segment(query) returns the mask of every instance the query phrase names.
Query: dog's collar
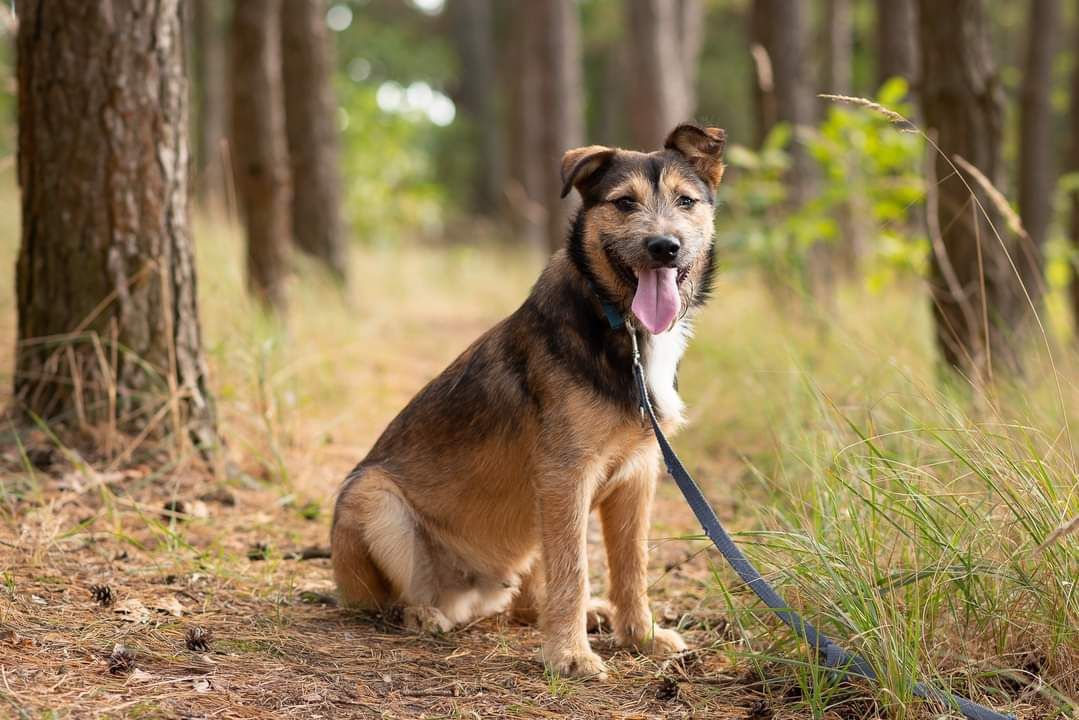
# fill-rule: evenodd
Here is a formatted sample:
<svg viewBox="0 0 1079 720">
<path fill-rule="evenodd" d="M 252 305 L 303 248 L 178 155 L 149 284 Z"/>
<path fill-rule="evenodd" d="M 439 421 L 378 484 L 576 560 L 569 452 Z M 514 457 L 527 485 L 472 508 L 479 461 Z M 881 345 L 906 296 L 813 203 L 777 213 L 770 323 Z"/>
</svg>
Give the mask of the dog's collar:
<svg viewBox="0 0 1079 720">
<path fill-rule="evenodd" d="M 621 312 L 612 304 L 606 301 L 596 288 L 592 281 L 588 280 L 588 286 L 599 303 L 609 325 L 612 330 L 617 330 L 622 329 L 625 325 L 625 319 Z"/>
</svg>

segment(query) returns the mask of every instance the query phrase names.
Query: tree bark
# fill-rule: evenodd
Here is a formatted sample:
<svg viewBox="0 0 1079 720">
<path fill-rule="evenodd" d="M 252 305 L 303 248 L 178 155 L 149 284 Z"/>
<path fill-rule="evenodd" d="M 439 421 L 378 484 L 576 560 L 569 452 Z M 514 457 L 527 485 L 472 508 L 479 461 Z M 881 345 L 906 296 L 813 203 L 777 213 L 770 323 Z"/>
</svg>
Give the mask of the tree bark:
<svg viewBox="0 0 1079 720">
<path fill-rule="evenodd" d="M 1043 250 L 1050 222 L 1054 178 L 1052 118 L 1050 100 L 1055 42 L 1060 16 L 1059 0 L 1032 0 L 1028 22 L 1026 54 L 1020 106 L 1019 209 L 1027 237 L 1019 239 L 1020 251 L 1016 260 L 1025 287 L 1035 306 L 1039 307 L 1044 288 Z"/>
<path fill-rule="evenodd" d="M 523 47 L 520 83 L 521 113 L 529 113 L 531 117 L 519 117 L 519 126 L 523 133 L 518 140 L 524 144 L 519 153 L 522 160 L 535 166 L 520 170 L 521 177 L 534 172 L 535 176 L 524 177 L 529 185 L 535 183 L 537 188 L 523 187 L 531 195 L 523 204 L 532 221 L 541 226 L 547 252 L 552 253 L 564 245 L 569 232 L 569 213 L 574 201 L 570 198 L 562 199 L 561 161 L 563 151 L 584 145 L 584 86 L 581 63 L 581 28 L 575 0 L 551 0 L 544 2 L 521 1 L 518 10 Z"/>
<path fill-rule="evenodd" d="M 957 154 L 973 165 L 991 182 L 996 183 L 1001 174 L 1001 143 L 1003 116 L 1003 93 L 991 55 L 985 10 L 982 0 L 955 0 L 946 3 L 919 0 L 919 27 L 921 79 L 920 94 L 925 120 L 941 151 L 935 158 L 937 213 L 929 222 L 939 229 L 939 237 L 933 238 L 930 281 L 937 342 L 942 358 L 951 366 L 967 373 L 978 385 L 992 379 L 994 366 L 1016 367 L 1017 356 L 1009 345 L 1005 330 L 1013 325 L 1019 313 L 1017 283 L 995 230 L 999 231 L 1008 251 L 1014 254 L 1015 244 L 1009 237 L 989 196 L 969 174 L 957 175 L 948 161 Z M 967 184 L 974 189 L 980 208 L 975 203 Z"/>
<path fill-rule="evenodd" d="M 777 121 L 774 71 L 771 54 L 772 40 L 771 3 L 767 0 L 753 0 L 749 9 L 748 26 L 749 50 L 754 69 L 753 98 L 756 136 L 755 146 L 760 148 Z"/>
<path fill-rule="evenodd" d="M 232 145 L 235 182 L 246 233 L 247 249 L 247 276 L 249 289 L 264 306 L 275 311 L 283 311 L 285 303 L 290 200 L 281 73 L 280 22 L 281 0 L 236 0 L 231 31 L 233 77 Z"/>
<path fill-rule="evenodd" d="M 632 142 L 640 150 L 658 149 L 672 128 L 688 119 L 692 111 L 690 93 L 692 89 L 685 73 L 690 61 L 683 54 L 681 40 L 682 26 L 687 24 L 682 15 L 682 4 L 677 0 L 630 0 L 625 4 L 627 35 L 631 50 L 628 54 L 629 64 L 630 105 L 628 109 Z"/>
<path fill-rule="evenodd" d="M 513 70 L 506 74 L 509 122 L 509 178 L 505 194 L 516 234 L 525 246 L 545 255 L 548 249 L 546 199 L 545 195 L 546 177 L 542 103 L 540 35 L 535 25 L 537 4 L 527 0 L 517 0 L 512 7 L 512 39 L 508 52 L 508 63 Z"/>
<path fill-rule="evenodd" d="M 292 236 L 298 248 L 321 262 L 339 282 L 346 283 L 348 270 L 347 251 L 341 215 L 341 180 L 339 166 L 339 143 L 337 125 L 337 104 L 333 87 L 333 51 L 325 20 L 325 3 L 321 0 L 285 0 L 281 6 L 281 20 L 284 100 L 289 164 L 291 175 L 291 214 Z"/>
<path fill-rule="evenodd" d="M 877 77 L 879 86 L 892 77 L 901 77 L 912 83 L 917 79 L 917 33 L 914 0 L 876 0 Z"/>
<path fill-rule="evenodd" d="M 821 83 L 823 92 L 835 94 L 850 95 L 852 88 L 853 41 L 853 14 L 850 0 L 826 0 L 824 7 L 824 18 L 822 30 L 822 51 Z"/>
<path fill-rule="evenodd" d="M 87 3 L 80 0 L 25 0 L 19 3 L 18 59 L 18 176 L 22 194 L 22 231 L 16 271 L 18 335 L 14 390 L 20 408 L 48 421 L 91 429 L 172 431 L 189 435 L 206 450 L 215 442 L 213 406 L 207 388 L 197 309 L 193 250 L 187 225 L 187 84 L 179 0 L 114 0 L 110 3 Z"/>
<path fill-rule="evenodd" d="M 469 125 L 467 129 L 473 154 L 476 158 L 470 202 L 475 213 L 491 217 L 497 214 L 502 205 L 502 194 L 505 182 L 502 152 L 503 144 L 498 113 L 492 0 L 451 0 L 448 7 L 451 14 L 453 37 L 460 64 L 460 78 L 455 99 Z"/>
<path fill-rule="evenodd" d="M 193 62 L 195 91 L 195 173 L 194 184 L 197 196 L 204 207 L 215 209 L 225 208 L 229 194 L 224 143 L 226 139 L 229 119 L 227 76 L 228 68 L 226 42 L 227 14 L 228 4 L 222 0 L 192 0 L 192 14 L 194 42 Z"/>
</svg>

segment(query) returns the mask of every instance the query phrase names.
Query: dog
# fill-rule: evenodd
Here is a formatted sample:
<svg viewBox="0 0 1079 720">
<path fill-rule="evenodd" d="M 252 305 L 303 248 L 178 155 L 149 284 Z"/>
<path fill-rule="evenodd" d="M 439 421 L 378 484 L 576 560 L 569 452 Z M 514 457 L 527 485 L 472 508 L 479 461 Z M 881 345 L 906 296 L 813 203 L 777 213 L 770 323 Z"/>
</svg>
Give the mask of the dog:
<svg viewBox="0 0 1079 720">
<path fill-rule="evenodd" d="M 656 442 L 640 411 L 629 332 L 636 333 L 650 396 L 663 428 L 671 432 L 683 423 L 684 405 L 677 392 L 676 370 L 690 335 L 692 316 L 710 293 L 715 264 L 713 241 L 715 194 L 723 174 L 724 130 L 685 124 L 673 129 L 660 151 L 645 153 L 592 145 L 566 152 L 562 162 L 563 198 L 576 188 L 582 200 L 564 249 L 554 254 L 521 307 L 483 335 L 407 404 L 345 481 L 338 493 L 331 532 L 333 572 L 344 605 L 379 610 L 399 606 L 406 626 L 421 632 L 445 632 L 470 620 L 509 609 L 516 620 L 541 623 L 544 665 L 558 675 L 607 677 L 604 661 L 589 647 L 588 619 L 609 623 L 618 644 L 658 656 L 687 648 L 679 633 L 656 625 L 647 599 L 647 542 L 651 507 L 661 462 Z M 610 600 L 590 599 L 586 546 L 587 521 L 592 508 L 599 510 L 608 561 Z"/>
</svg>

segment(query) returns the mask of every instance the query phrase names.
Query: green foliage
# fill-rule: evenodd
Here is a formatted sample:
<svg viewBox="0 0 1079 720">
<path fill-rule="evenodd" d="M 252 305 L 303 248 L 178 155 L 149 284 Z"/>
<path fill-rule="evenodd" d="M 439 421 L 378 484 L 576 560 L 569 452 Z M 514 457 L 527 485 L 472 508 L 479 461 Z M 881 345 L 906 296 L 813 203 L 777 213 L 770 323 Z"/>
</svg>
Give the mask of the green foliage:
<svg viewBox="0 0 1079 720">
<path fill-rule="evenodd" d="M 378 106 L 375 88 L 367 84 L 349 84 L 341 86 L 339 96 L 341 105 L 343 156 L 342 162 L 345 179 L 345 205 L 350 224 L 357 237 L 365 243 L 382 244 L 396 242 L 409 233 L 433 234 L 442 228 L 444 190 L 435 180 L 432 149 L 439 130 L 424 120 L 406 115 L 385 112 Z"/>
<path fill-rule="evenodd" d="M 790 165 L 791 127 L 781 124 L 772 129 L 758 152 L 736 144 L 726 154 L 730 175 L 719 196 L 725 206 L 717 237 L 730 263 L 763 268 L 768 273 L 800 287 L 805 282 L 809 249 L 820 242 L 835 246 L 841 257 L 859 254 L 867 285 L 876 290 L 901 276 L 924 273 L 928 243 L 915 221 L 926 193 L 920 171 L 924 144 L 917 134 L 901 132 L 888 119 L 868 109 L 832 105 L 819 127 L 798 129 L 816 168 L 816 187 L 811 199 L 797 207 L 790 207 L 784 176 Z M 907 91 L 906 83 L 897 77 L 883 86 L 877 102 L 908 116 L 913 111 L 904 101 Z M 856 236 L 860 237 L 863 248 L 850 250 Z"/>
</svg>

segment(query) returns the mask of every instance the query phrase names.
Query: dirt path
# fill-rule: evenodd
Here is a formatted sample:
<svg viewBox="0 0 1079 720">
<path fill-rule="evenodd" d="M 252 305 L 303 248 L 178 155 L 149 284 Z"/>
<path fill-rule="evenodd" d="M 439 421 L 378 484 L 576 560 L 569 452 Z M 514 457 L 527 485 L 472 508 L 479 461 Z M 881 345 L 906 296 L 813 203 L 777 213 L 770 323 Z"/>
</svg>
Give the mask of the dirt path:
<svg viewBox="0 0 1079 720">
<path fill-rule="evenodd" d="M 658 662 L 616 649 L 609 633 L 593 636 L 594 647 L 611 664 L 611 680 L 606 683 L 546 679 L 538 657 L 539 636 L 536 629 L 509 624 L 504 617 L 490 618 L 440 638 L 416 638 L 385 618 L 361 617 L 334 607 L 328 559 L 294 560 L 289 553 L 326 544 L 327 522 L 299 498 L 259 489 L 207 488 L 196 475 L 160 481 L 146 471 L 100 477 L 97 486 L 70 471 L 37 476 L 41 487 L 15 503 L 0 530 L 0 716 L 37 717 L 56 711 L 64 717 L 381 717 L 768 718 L 776 716 L 746 683 L 746 669 L 730 664 L 731 641 L 722 613 L 707 599 L 709 569 L 704 555 L 692 556 L 693 542 L 673 538 L 696 527 L 669 485 L 657 499 L 652 602 L 663 623 L 681 626 L 694 653 L 677 662 Z M 213 634 L 207 650 L 187 649 L 185 637 L 196 626 Z M 103 607 L 92 596 L 92 586 L 109 586 L 113 604 Z M 593 572 L 601 584 L 602 552 L 593 542 Z M 109 658 L 116 645 L 124 645 L 132 659 Z"/>
</svg>

